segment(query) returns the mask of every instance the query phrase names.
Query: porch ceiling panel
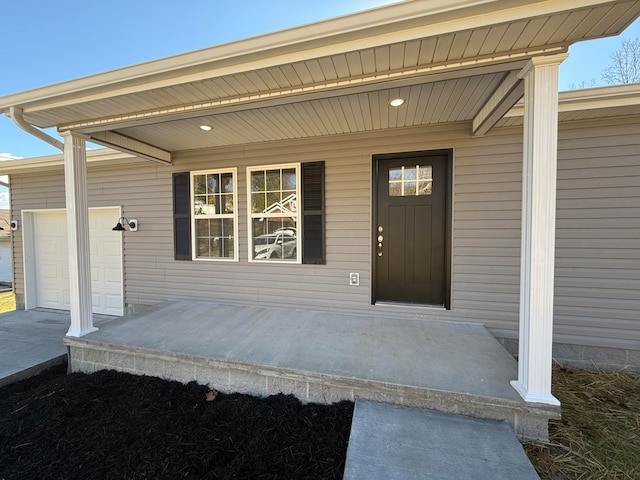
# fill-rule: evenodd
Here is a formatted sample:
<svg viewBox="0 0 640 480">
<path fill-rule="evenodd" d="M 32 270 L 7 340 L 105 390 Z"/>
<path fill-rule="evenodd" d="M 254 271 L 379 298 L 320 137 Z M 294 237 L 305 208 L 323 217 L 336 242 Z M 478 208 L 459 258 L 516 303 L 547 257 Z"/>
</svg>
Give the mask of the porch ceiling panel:
<svg viewBox="0 0 640 480">
<path fill-rule="evenodd" d="M 495 90 L 504 77 L 503 72 L 391 89 L 373 91 L 247 110 L 210 115 L 118 129 L 118 133 L 172 151 L 247 143 L 251 143 L 338 134 L 373 131 L 379 129 L 465 121 L 470 121 L 483 103 Z M 396 108 L 389 106 L 389 101 L 397 97 L 405 98 L 405 104 Z M 203 123 L 213 126 L 213 131 L 206 132 L 197 128 Z"/>
</svg>

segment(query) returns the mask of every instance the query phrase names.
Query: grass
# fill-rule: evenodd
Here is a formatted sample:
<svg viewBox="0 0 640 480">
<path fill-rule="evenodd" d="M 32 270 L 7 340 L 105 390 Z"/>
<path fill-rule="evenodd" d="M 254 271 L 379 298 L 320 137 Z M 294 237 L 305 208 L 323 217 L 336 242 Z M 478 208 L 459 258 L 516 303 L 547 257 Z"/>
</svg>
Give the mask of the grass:
<svg viewBox="0 0 640 480">
<path fill-rule="evenodd" d="M 0 293 L 0 313 L 3 313 L 16 310 L 15 297 L 12 291 Z"/>
<path fill-rule="evenodd" d="M 555 366 L 553 373 L 553 393 L 562 402 L 562 419 L 549 424 L 550 444 L 543 447 L 531 444 L 525 445 L 525 449 L 542 480 L 563 480 L 640 479 L 640 375 L 623 372 L 596 372 Z"/>
</svg>

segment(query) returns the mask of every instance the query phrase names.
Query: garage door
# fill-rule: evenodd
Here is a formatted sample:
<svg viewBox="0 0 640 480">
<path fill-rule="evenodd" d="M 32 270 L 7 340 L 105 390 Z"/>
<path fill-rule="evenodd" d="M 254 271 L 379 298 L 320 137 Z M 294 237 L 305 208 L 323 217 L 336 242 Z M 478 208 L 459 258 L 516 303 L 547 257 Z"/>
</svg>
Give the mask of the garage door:
<svg viewBox="0 0 640 480">
<path fill-rule="evenodd" d="M 70 305 L 66 219 L 65 212 L 55 211 L 53 212 L 37 212 L 34 216 L 34 236 L 35 274 L 37 306 L 50 308 L 70 310 Z M 92 301 L 94 314 L 123 315 L 122 262 L 122 242 L 121 233 L 112 231 L 112 227 L 119 216 L 119 209 L 91 209 L 89 213 L 91 257 Z"/>
</svg>

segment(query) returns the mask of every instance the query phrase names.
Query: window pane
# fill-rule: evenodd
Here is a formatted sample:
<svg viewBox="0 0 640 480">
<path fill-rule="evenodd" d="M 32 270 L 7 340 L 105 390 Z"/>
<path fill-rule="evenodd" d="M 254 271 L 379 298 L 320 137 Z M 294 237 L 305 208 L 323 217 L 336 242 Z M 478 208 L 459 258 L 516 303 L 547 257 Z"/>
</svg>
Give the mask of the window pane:
<svg viewBox="0 0 640 480">
<path fill-rule="evenodd" d="M 400 182 L 390 182 L 389 185 L 389 196 L 402 196 L 402 183 Z"/>
<path fill-rule="evenodd" d="M 193 184 L 194 182 L 194 193 L 195 195 L 199 195 L 206 194 L 206 176 L 204 175 L 196 175 L 195 174 Z"/>
<path fill-rule="evenodd" d="M 294 226 L 296 218 L 290 217 L 284 218 L 255 218 L 252 223 L 253 231 L 253 259 L 268 260 L 272 259 L 279 260 L 297 260 L 297 232 Z"/>
<path fill-rule="evenodd" d="M 205 215 L 206 213 L 206 205 L 207 199 L 206 195 L 198 195 L 194 197 L 194 215 Z"/>
<path fill-rule="evenodd" d="M 226 173 L 221 175 L 221 187 L 220 192 L 223 193 L 233 193 L 233 175 L 230 173 Z"/>
<path fill-rule="evenodd" d="M 199 257 L 209 257 L 209 237 L 204 237 L 200 238 L 201 237 L 197 238 L 196 252 L 196 256 Z"/>
<path fill-rule="evenodd" d="M 402 169 L 400 168 L 389 169 L 389 180 L 392 181 L 396 180 L 401 180 L 402 178 Z"/>
<path fill-rule="evenodd" d="M 406 182 L 404 185 L 404 196 L 415 196 L 416 194 L 416 182 L 412 181 L 410 182 Z"/>
<path fill-rule="evenodd" d="M 252 209 L 252 213 L 261 213 L 265 211 L 266 201 L 266 193 L 251 193 Z"/>
<path fill-rule="evenodd" d="M 251 192 L 265 192 L 265 180 L 263 171 L 251 172 Z"/>
<path fill-rule="evenodd" d="M 418 190 L 418 195 L 431 195 L 432 193 L 432 181 L 422 181 L 419 183 Z"/>
<path fill-rule="evenodd" d="M 280 206 L 281 195 L 280 191 L 275 193 L 267 193 L 267 198 L 264 212 L 275 213 L 282 213 Z"/>
<path fill-rule="evenodd" d="M 224 209 L 222 213 L 226 214 L 230 214 L 234 213 L 234 209 L 233 196 L 232 194 L 225 194 L 227 195 L 223 195 L 221 201 L 221 205 L 224 205 Z"/>
<path fill-rule="evenodd" d="M 404 167 L 404 179 L 407 180 L 415 180 L 416 178 L 416 168 L 414 167 Z"/>
<path fill-rule="evenodd" d="M 281 203 L 283 212 L 290 212 L 292 213 L 297 211 L 297 197 L 296 192 L 284 191 L 282 194 L 282 199 Z"/>
<path fill-rule="evenodd" d="M 206 192 L 210 194 L 219 192 L 219 175 L 217 174 L 208 174 L 207 177 L 207 184 L 208 192 Z"/>
<path fill-rule="evenodd" d="M 282 190 L 296 190 L 296 178 L 295 169 L 284 169 L 282 172 Z"/>
<path fill-rule="evenodd" d="M 266 191 L 270 192 L 277 191 L 281 191 L 281 183 L 280 178 L 281 170 L 267 170 L 266 173 Z"/>
<path fill-rule="evenodd" d="M 220 212 L 216 212 L 216 196 L 214 195 L 208 195 L 207 198 L 207 205 L 206 214 L 209 215 L 213 215 Z"/>
<path fill-rule="evenodd" d="M 431 165 L 426 167 L 420 167 L 419 170 L 419 179 L 424 180 L 431 180 L 432 178 L 432 169 Z"/>
</svg>

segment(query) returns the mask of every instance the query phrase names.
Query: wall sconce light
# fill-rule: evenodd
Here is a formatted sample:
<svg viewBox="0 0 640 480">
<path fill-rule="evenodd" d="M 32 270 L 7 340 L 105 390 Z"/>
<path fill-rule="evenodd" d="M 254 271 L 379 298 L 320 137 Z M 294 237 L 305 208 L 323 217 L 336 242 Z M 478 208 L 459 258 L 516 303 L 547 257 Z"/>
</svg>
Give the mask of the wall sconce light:
<svg viewBox="0 0 640 480">
<path fill-rule="evenodd" d="M 19 224 L 18 220 L 13 220 L 9 222 L 8 223 L 6 219 L 0 218 L 0 220 L 9 226 L 12 231 L 14 231 L 18 230 L 19 226 Z M 0 225 L 0 230 L 5 230 L 5 228 L 1 226 Z"/>
<path fill-rule="evenodd" d="M 111 229 L 114 231 L 124 231 L 126 230 L 125 226 L 127 226 L 130 231 L 134 232 L 138 230 L 138 220 L 135 219 L 129 220 L 125 217 L 120 217 L 116 225 Z"/>
</svg>

